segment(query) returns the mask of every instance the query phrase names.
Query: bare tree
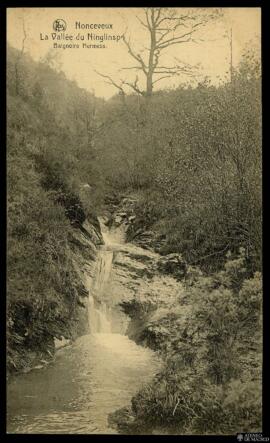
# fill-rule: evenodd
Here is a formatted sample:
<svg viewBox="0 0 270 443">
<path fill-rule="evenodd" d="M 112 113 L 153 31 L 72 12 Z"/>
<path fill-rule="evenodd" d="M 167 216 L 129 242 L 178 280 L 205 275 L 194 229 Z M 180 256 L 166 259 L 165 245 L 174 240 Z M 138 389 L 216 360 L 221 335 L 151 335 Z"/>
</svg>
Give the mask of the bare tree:
<svg viewBox="0 0 270 443">
<path fill-rule="evenodd" d="M 221 12 L 217 9 L 205 9 L 189 10 L 183 13 L 179 13 L 180 9 L 170 8 L 144 8 L 144 18 L 137 17 L 140 26 L 146 30 L 148 34 L 148 40 L 149 46 L 138 52 L 134 48 L 132 44 L 125 34 L 123 36 L 123 41 L 132 59 L 136 62 L 133 66 L 122 68 L 121 71 L 128 70 L 134 70 L 138 72 L 133 82 L 121 79 L 119 84 L 110 77 L 110 76 L 98 73 L 103 77 L 107 79 L 107 82 L 118 88 L 121 94 L 124 94 L 124 86 L 126 85 L 138 94 L 150 99 L 155 84 L 166 78 L 182 75 L 191 76 L 195 76 L 196 72 L 196 67 L 182 61 L 175 56 L 173 65 L 162 64 L 162 57 L 170 46 L 192 42 L 197 43 L 203 39 L 198 38 L 198 31 L 208 23 L 220 16 Z M 143 74 L 146 80 L 145 89 L 139 88 L 139 73 Z"/>
</svg>

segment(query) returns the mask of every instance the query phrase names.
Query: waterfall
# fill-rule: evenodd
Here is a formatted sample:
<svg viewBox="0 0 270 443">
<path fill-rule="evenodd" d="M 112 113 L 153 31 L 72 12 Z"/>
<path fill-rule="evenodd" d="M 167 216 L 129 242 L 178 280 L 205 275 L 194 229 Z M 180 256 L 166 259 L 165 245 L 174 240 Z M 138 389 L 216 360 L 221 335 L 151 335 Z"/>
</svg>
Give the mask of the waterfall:
<svg viewBox="0 0 270 443">
<path fill-rule="evenodd" d="M 113 256 L 113 251 L 107 250 L 105 245 L 105 249 L 100 249 L 96 267 L 96 272 L 94 281 L 92 287 L 91 291 L 93 295 L 89 296 L 88 314 L 89 320 L 89 324 L 91 333 L 111 333 L 111 327 L 110 310 L 107 306 L 105 302 L 100 301 L 105 294 L 107 288 L 108 289 L 107 284 L 110 276 L 112 264 Z"/>
<path fill-rule="evenodd" d="M 113 253 L 113 252 L 109 250 L 104 249 L 99 251 L 99 255 L 98 257 L 96 271 L 96 275 L 92 289 L 97 296 L 102 296 L 104 292 L 105 287 L 110 275 L 112 265 Z"/>
<path fill-rule="evenodd" d="M 106 226 L 103 219 L 99 218 L 103 239 L 105 243 L 99 251 L 95 269 L 95 277 L 88 287 L 89 293 L 88 315 L 90 332 L 93 334 L 102 333 L 125 334 L 129 323 L 129 319 L 123 312 L 120 307 L 113 303 L 112 295 L 112 285 L 110 280 L 114 253 L 120 249 L 125 241 L 124 228 L 120 227 L 109 229 Z"/>
<path fill-rule="evenodd" d="M 97 304 L 93 296 L 89 296 L 89 307 L 88 305 L 89 319 L 90 331 L 93 333 L 110 333 L 111 331 L 111 324 L 108 310 L 106 304 L 101 302 Z"/>
</svg>

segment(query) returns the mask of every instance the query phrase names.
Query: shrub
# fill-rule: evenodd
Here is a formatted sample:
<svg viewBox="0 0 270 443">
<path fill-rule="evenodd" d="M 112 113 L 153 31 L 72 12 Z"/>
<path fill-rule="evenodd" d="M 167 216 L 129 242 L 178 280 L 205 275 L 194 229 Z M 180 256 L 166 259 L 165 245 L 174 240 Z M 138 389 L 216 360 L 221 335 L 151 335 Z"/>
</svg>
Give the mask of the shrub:
<svg viewBox="0 0 270 443">
<path fill-rule="evenodd" d="M 240 250 L 233 259 L 229 253 L 224 269 L 208 277 L 200 275 L 186 288 L 191 309 L 188 315 L 181 316 L 181 309 L 174 313 L 174 321 L 166 323 L 170 318 L 165 316 L 160 324 L 149 326 L 145 334 L 161 334 L 159 348 L 165 357 L 165 365 L 161 372 L 132 399 L 132 412 L 134 416 L 132 427 L 138 429 L 145 427 L 150 432 L 156 429 L 167 429 L 169 433 L 184 434 L 234 434 L 238 432 L 261 432 L 261 374 L 262 366 L 261 358 L 262 322 L 261 315 L 262 289 L 261 274 L 257 272 L 251 277 L 245 279 L 247 271 L 245 264 L 244 250 Z"/>
</svg>

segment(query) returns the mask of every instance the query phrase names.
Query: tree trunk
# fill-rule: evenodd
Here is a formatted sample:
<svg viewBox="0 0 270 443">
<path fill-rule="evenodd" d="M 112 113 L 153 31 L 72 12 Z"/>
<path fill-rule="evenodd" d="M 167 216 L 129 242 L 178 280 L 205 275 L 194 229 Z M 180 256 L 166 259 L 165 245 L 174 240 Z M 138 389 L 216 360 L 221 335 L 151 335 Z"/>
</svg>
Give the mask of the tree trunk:
<svg viewBox="0 0 270 443">
<path fill-rule="evenodd" d="M 147 99 L 151 98 L 153 90 L 153 83 L 154 63 L 154 52 L 156 45 L 156 33 L 155 29 L 152 28 L 151 33 L 151 46 L 149 56 L 148 71 L 147 76 L 146 91 L 146 95 Z"/>
</svg>

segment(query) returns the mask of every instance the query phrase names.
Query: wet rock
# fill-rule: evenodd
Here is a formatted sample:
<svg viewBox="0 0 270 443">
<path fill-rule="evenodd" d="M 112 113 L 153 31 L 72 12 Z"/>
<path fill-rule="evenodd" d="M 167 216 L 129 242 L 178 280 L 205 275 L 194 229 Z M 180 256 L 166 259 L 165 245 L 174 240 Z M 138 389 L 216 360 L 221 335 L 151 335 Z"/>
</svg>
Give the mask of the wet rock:
<svg viewBox="0 0 270 443">
<path fill-rule="evenodd" d="M 87 297 L 89 296 L 89 292 L 88 291 L 82 283 L 78 285 L 77 290 L 80 297 Z"/>
<path fill-rule="evenodd" d="M 150 255 L 146 253 L 145 254 L 141 253 L 133 252 L 131 250 L 131 252 L 127 254 L 133 259 L 138 261 L 149 265 L 150 264 L 153 262 L 153 255 Z"/>
<path fill-rule="evenodd" d="M 139 263 L 138 264 L 131 261 L 121 261 L 121 266 L 122 268 L 126 268 L 133 278 L 138 279 L 138 278 L 142 278 L 147 272 L 147 268 Z M 113 264 L 117 265 L 117 261 Z"/>
<path fill-rule="evenodd" d="M 114 412 L 109 414 L 108 418 L 108 422 L 109 424 L 112 428 L 116 428 L 121 433 L 130 433 L 133 428 L 134 422 L 135 422 L 135 418 L 131 407 L 124 407 Z"/>
<path fill-rule="evenodd" d="M 96 247 L 94 243 L 90 240 L 82 235 L 81 235 L 80 231 L 75 231 L 75 230 L 70 234 L 69 238 L 70 246 L 75 253 L 79 253 L 83 255 L 86 259 L 94 260 L 96 255 Z"/>
<path fill-rule="evenodd" d="M 122 217 L 118 215 L 116 215 L 114 219 L 114 223 L 117 227 L 118 226 L 122 223 Z"/>
<path fill-rule="evenodd" d="M 134 240 L 136 237 L 136 244 L 137 244 L 145 248 L 148 247 L 152 247 L 153 243 L 153 238 L 154 240 L 155 235 L 153 231 L 140 231 L 142 232 L 137 232 L 134 237 Z"/>
<path fill-rule="evenodd" d="M 85 309 L 87 308 L 88 302 L 88 301 L 83 300 L 79 297 L 77 300 L 77 304 L 81 307 Z"/>
<path fill-rule="evenodd" d="M 62 336 L 60 340 L 56 338 L 54 338 L 54 343 L 56 351 L 57 350 L 64 347 L 69 345 L 71 341 L 70 339 L 66 339 Z"/>
<path fill-rule="evenodd" d="M 32 368 L 34 369 L 41 369 L 45 366 L 43 365 L 37 365 Z"/>
<path fill-rule="evenodd" d="M 81 230 L 84 235 L 96 246 L 100 245 L 104 243 L 101 232 L 100 225 L 100 224 L 97 218 L 96 217 L 92 219 L 91 220 L 91 221 L 86 220 L 83 224 Z"/>
<path fill-rule="evenodd" d="M 46 361 L 48 360 L 41 359 L 40 362 L 45 365 L 47 365 L 51 362 Z"/>
</svg>

